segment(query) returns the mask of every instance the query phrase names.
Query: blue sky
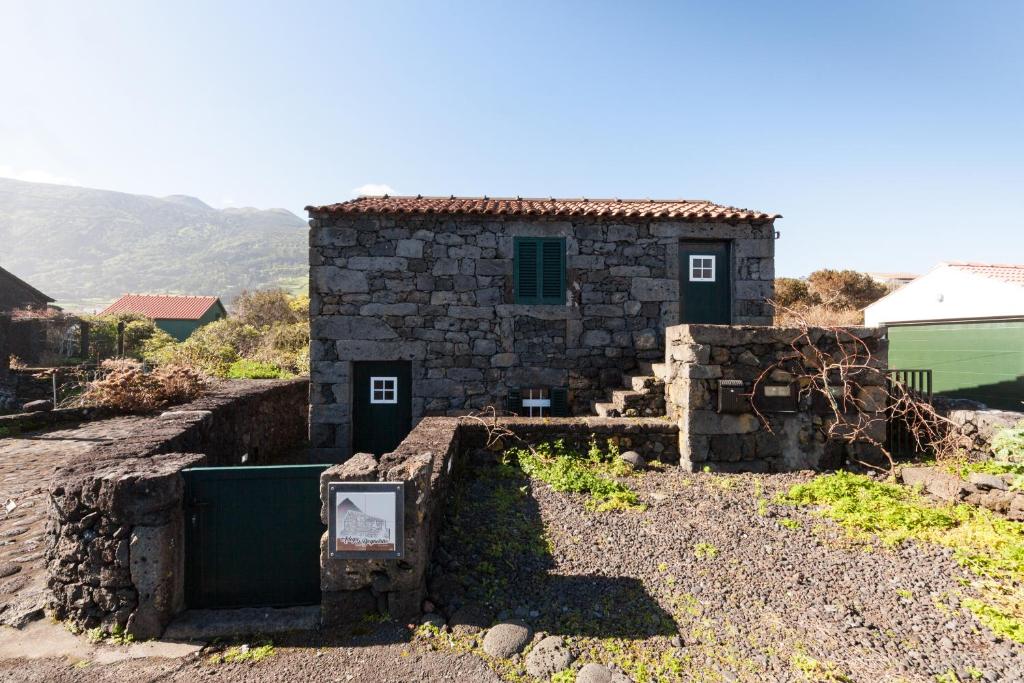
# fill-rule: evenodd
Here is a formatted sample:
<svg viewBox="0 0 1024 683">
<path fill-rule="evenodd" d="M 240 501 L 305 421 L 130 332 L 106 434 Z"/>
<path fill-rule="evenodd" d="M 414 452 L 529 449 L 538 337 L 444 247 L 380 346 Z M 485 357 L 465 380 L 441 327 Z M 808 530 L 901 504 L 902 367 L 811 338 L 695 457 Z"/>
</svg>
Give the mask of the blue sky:
<svg viewBox="0 0 1024 683">
<path fill-rule="evenodd" d="M 383 184 L 401 193 L 697 198 L 781 213 L 778 273 L 798 276 L 820 267 L 922 271 L 944 258 L 1024 263 L 1024 23 L 1023 2 L 764 2 L 642 3 L 470 2 L 464 3 L 70 2 L 0 1 L 0 176 L 55 180 L 140 194 L 193 194 L 213 205 L 283 206 L 299 213 L 305 204 L 344 200 L 366 184 Z"/>
</svg>

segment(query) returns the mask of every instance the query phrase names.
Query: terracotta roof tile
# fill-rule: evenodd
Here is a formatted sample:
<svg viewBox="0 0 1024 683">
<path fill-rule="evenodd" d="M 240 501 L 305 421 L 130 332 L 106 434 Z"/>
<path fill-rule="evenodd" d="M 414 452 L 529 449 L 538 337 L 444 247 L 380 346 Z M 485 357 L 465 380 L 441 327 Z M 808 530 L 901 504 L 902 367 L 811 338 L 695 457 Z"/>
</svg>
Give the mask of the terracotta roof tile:
<svg viewBox="0 0 1024 683">
<path fill-rule="evenodd" d="M 1024 285 L 1024 265 L 1002 264 L 986 264 L 954 261 L 945 263 L 944 265 L 977 275 L 999 280 L 1013 284 Z"/>
<path fill-rule="evenodd" d="M 218 297 L 212 296 L 188 296 L 166 295 L 126 294 L 102 311 L 100 315 L 120 313 L 137 313 L 153 319 L 197 320 L 219 301 Z"/>
<path fill-rule="evenodd" d="M 418 215 L 441 214 L 498 216 L 537 216 L 567 218 L 578 217 L 651 218 L 708 222 L 745 222 L 764 223 L 782 216 L 722 205 L 705 200 L 600 199 L 455 197 L 386 196 L 361 197 L 340 203 L 321 206 L 307 206 L 305 210 L 315 214 L 379 214 Z"/>
</svg>

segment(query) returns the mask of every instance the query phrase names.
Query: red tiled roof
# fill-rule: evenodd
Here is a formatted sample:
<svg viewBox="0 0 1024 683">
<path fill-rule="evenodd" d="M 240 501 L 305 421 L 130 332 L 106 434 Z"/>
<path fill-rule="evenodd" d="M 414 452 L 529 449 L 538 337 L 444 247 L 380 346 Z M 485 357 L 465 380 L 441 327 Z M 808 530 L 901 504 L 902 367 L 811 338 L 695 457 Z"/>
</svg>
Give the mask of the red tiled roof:
<svg viewBox="0 0 1024 683">
<path fill-rule="evenodd" d="M 513 216 L 643 218 L 658 218 L 690 221 L 763 223 L 779 218 L 780 214 L 772 214 L 716 204 L 706 200 L 594 199 L 454 197 L 394 196 L 363 196 L 343 203 L 320 206 L 307 206 L 306 210 L 312 213 L 341 214 L 436 214 Z"/>
<path fill-rule="evenodd" d="M 197 320 L 219 301 L 218 297 L 212 296 L 188 296 L 164 295 L 126 294 L 102 311 L 100 315 L 119 313 L 137 313 L 153 319 Z"/>
<path fill-rule="evenodd" d="M 954 262 L 946 262 L 944 265 L 981 276 L 999 280 L 1013 284 L 1024 285 L 1024 265 L 1000 264 L 986 264 L 967 262 Z"/>
</svg>

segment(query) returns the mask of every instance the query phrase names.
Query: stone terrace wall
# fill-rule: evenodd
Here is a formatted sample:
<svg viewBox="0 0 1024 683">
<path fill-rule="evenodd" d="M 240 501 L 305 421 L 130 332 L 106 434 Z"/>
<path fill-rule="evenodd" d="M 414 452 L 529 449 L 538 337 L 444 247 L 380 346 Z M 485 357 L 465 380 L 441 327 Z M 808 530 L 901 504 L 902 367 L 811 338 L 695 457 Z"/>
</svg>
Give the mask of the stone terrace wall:
<svg viewBox="0 0 1024 683">
<path fill-rule="evenodd" d="M 801 397 L 797 413 L 765 413 L 772 426 L 771 432 L 751 410 L 737 414 L 718 413 L 720 380 L 738 380 L 744 383 L 742 391 L 749 397 L 755 380 L 776 361 L 794 354 L 791 344 L 801 333 L 795 329 L 764 327 L 737 327 L 706 325 L 680 325 L 666 330 L 666 391 L 669 416 L 678 421 L 681 465 L 696 470 L 705 467 L 719 471 L 748 471 L 771 472 L 838 467 L 854 451 L 857 458 L 871 458 L 877 455 L 867 444 L 850 445 L 826 440 L 824 431 L 828 416 L 813 413 L 808 396 Z M 867 343 L 879 368 L 887 366 L 887 347 L 883 329 L 855 328 L 848 332 Z M 884 411 L 885 395 L 880 376 L 863 380 L 860 397 Z M 825 329 L 811 330 L 815 345 L 830 352 L 836 348 L 835 339 Z M 776 370 L 770 379 L 781 383 L 790 382 L 803 371 L 799 368 L 790 368 L 793 373 Z M 875 437 L 884 440 L 884 421 L 878 420 L 880 431 Z M 844 337 L 844 344 L 855 344 L 853 337 Z"/>
<path fill-rule="evenodd" d="M 935 402 L 936 407 L 957 426 L 961 433 L 961 446 L 968 455 L 975 459 L 988 459 L 994 457 L 991 449 L 993 437 L 1004 429 L 1024 423 L 1024 412 L 987 409 L 977 402 L 936 397 Z"/>
<path fill-rule="evenodd" d="M 679 463 L 679 429 L 675 422 L 660 418 L 590 418 L 550 418 L 542 419 L 520 418 L 504 418 L 500 420 L 501 426 L 510 430 L 519 438 L 531 444 L 561 439 L 584 453 L 589 447 L 591 437 L 595 439 L 600 447 L 606 449 L 611 442 L 623 452 L 631 450 L 636 451 L 648 461 L 655 460 L 669 464 Z M 473 449 L 483 447 L 487 439 L 487 426 L 477 420 L 463 419 L 461 431 L 462 449 Z M 502 446 L 514 446 L 516 443 L 507 443 Z"/>
<path fill-rule="evenodd" d="M 14 390 L 10 385 L 9 368 L 9 340 L 10 318 L 0 311 L 0 414 L 6 411 L 13 411 L 17 405 Z"/>
<path fill-rule="evenodd" d="M 328 483 L 342 481 L 405 481 L 404 535 L 405 558 L 395 560 L 341 560 L 328 558 L 328 535 L 324 534 L 321 543 L 322 622 L 327 627 L 360 619 L 366 613 L 376 611 L 389 614 L 396 619 L 406 620 L 419 614 L 426 591 L 426 571 L 436 539 L 451 474 L 460 453 L 459 422 L 456 418 L 429 418 L 421 421 L 393 453 L 384 455 L 378 463 L 370 454 L 358 454 L 344 463 L 326 470 L 321 478 L 322 523 L 328 524 Z"/>
<path fill-rule="evenodd" d="M 140 639 L 159 636 L 170 619 L 184 607 L 184 525 L 182 468 L 204 465 L 236 465 L 249 452 L 248 464 L 277 464 L 295 461 L 306 432 L 304 397 L 308 388 L 306 381 L 247 381 L 218 383 L 208 396 L 143 423 L 122 441 L 101 445 L 71 464 L 58 469 L 49 485 L 50 506 L 45 545 L 52 616 L 84 628 L 121 626 Z"/>
<path fill-rule="evenodd" d="M 486 444 L 486 426 L 471 418 L 429 417 L 422 420 L 394 452 L 383 456 L 378 463 L 370 454 L 357 454 L 344 463 L 326 470 L 321 477 L 322 523 L 328 524 L 328 483 L 343 481 L 405 481 L 405 512 L 404 525 L 406 556 L 399 560 L 347 560 L 329 559 L 327 551 L 328 535 L 323 536 L 321 546 L 322 623 L 329 627 L 357 620 L 368 612 L 388 613 L 395 619 L 408 620 L 419 614 L 426 594 L 426 572 L 436 540 L 442 513 L 451 479 L 464 467 L 471 466 L 473 452 Z M 678 428 L 672 422 L 652 419 L 557 419 L 520 418 L 501 420 L 501 424 L 530 444 L 562 438 L 585 449 L 592 435 L 605 446 L 610 441 L 617 443 L 622 450 L 635 449 L 647 458 L 670 462 L 677 461 Z"/>
<path fill-rule="evenodd" d="M 764 299 L 772 294 L 774 237 L 773 224 L 690 223 L 657 220 L 609 221 L 598 219 L 567 221 L 440 216 L 342 216 L 315 214 L 310 222 L 311 332 L 311 442 L 329 460 L 341 460 L 350 454 L 351 361 L 412 361 L 413 422 L 426 415 L 455 415 L 492 405 L 503 409 L 509 387 L 568 387 L 572 412 L 589 415 L 592 401 L 606 400 L 609 390 L 621 388 L 623 373 L 636 369 L 638 362 L 661 359 L 665 328 L 680 322 L 678 245 L 681 238 L 732 240 L 735 322 L 768 325 L 772 318 Z M 513 290 L 513 241 L 516 236 L 561 236 L 566 239 L 567 291 L 565 305 L 516 305 Z"/>
</svg>

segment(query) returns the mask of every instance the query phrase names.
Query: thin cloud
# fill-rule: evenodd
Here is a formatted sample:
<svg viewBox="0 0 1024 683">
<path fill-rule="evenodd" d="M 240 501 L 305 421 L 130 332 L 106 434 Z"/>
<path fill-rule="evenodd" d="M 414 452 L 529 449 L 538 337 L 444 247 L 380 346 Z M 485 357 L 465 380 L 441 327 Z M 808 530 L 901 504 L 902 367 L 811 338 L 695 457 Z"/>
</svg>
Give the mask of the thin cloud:
<svg viewBox="0 0 1024 683">
<path fill-rule="evenodd" d="M 386 184 L 368 183 L 355 188 L 351 191 L 354 196 L 371 196 L 394 195 L 398 194 L 396 190 L 390 186 Z"/>
<path fill-rule="evenodd" d="M 63 185 L 81 185 L 78 181 L 72 178 L 60 176 L 41 169 L 16 169 L 15 167 L 7 165 L 0 165 L 0 177 L 4 177 L 29 182 L 54 184 Z"/>
</svg>

